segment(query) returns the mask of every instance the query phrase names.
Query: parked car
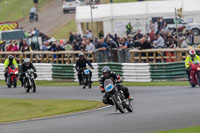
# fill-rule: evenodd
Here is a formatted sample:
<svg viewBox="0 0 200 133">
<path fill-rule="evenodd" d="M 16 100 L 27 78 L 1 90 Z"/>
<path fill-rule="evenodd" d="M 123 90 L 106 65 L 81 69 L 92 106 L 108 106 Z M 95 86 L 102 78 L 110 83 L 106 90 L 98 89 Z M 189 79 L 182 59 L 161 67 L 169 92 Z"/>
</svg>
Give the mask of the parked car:
<svg viewBox="0 0 200 133">
<path fill-rule="evenodd" d="M 62 4 L 63 12 L 64 14 L 69 12 L 70 11 L 75 11 L 77 6 L 85 5 L 85 4 L 84 0 L 63 0 L 63 6 Z"/>
</svg>

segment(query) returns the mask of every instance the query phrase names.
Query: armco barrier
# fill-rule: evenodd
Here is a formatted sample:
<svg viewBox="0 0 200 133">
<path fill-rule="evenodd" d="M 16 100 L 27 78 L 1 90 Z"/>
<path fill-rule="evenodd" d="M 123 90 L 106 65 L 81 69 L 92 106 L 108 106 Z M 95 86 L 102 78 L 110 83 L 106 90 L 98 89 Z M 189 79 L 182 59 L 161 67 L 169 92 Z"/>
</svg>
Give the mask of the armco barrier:
<svg viewBox="0 0 200 133">
<path fill-rule="evenodd" d="M 150 64 L 151 79 L 154 81 L 160 81 L 177 80 L 186 80 L 186 75 L 184 62 L 180 62 L 176 63 L 160 63 Z"/>
<path fill-rule="evenodd" d="M 98 67 L 99 67 L 97 63 L 92 63 L 92 64 L 94 68 L 95 69 L 90 69 L 92 72 L 92 81 L 99 81 L 98 72 Z M 75 63 L 74 65 L 74 69 L 75 73 L 74 74 L 74 78 L 75 80 L 74 81 L 78 82 L 77 71 L 76 73 L 75 67 Z"/>
<path fill-rule="evenodd" d="M 151 78 L 150 74 L 151 76 L 149 69 L 150 67 L 148 63 L 122 63 L 122 65 L 123 77 L 124 81 L 131 82 L 151 82 Z"/>
<path fill-rule="evenodd" d="M 58 79 L 65 80 L 74 81 L 74 72 L 75 74 L 74 70 L 74 66 L 73 65 L 59 64 L 53 64 L 52 67 L 52 73 L 53 71 L 52 78 L 54 79 Z"/>
<path fill-rule="evenodd" d="M 34 65 L 36 68 L 38 76 L 36 79 L 37 80 L 52 80 L 52 65 L 50 64 L 40 63 L 36 63 L 38 64 L 34 64 Z M 4 65 L 2 64 L 0 64 L 0 80 L 4 80 Z"/>
<path fill-rule="evenodd" d="M 52 65 L 51 64 L 41 63 L 35 63 L 34 65 L 36 68 L 38 76 L 36 79 L 37 80 L 52 80 Z"/>
</svg>

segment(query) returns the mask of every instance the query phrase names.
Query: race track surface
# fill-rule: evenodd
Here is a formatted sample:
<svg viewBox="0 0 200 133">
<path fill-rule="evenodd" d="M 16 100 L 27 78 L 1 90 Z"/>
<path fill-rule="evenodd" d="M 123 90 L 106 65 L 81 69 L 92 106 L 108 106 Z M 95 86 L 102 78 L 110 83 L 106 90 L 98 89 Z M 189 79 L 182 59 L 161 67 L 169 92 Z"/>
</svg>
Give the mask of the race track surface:
<svg viewBox="0 0 200 133">
<path fill-rule="evenodd" d="M 92 111 L 69 115 L 60 116 L 56 117 L 37 120 L 33 120 L 0 125 L 0 133 L 150 133 L 153 131 L 167 130 L 171 129 L 182 128 L 200 125 L 200 88 L 180 87 L 129 87 L 131 93 L 135 99 L 133 104 L 134 106 L 134 113 L 128 113 L 122 114 L 114 111 L 114 107 L 110 107 L 100 110 Z M 77 99 L 100 100 L 103 94 L 99 93 L 98 87 L 95 87 L 91 90 L 88 89 L 84 90 L 79 87 L 38 87 L 35 94 L 32 93 L 26 94 L 23 88 L 11 88 L 9 89 L 4 86 L 0 86 L 0 98 L 9 98 L 32 99 Z"/>
</svg>

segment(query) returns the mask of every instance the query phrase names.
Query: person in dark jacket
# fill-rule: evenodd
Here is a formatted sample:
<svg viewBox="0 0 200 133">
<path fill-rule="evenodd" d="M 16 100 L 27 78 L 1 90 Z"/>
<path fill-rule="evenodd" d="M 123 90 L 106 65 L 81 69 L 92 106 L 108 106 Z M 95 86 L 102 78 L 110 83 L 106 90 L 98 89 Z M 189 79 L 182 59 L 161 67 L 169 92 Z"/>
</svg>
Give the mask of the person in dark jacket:
<svg viewBox="0 0 200 133">
<path fill-rule="evenodd" d="M 108 66 L 104 66 L 102 70 L 102 74 L 104 75 L 101 76 L 100 83 L 100 89 L 103 94 L 104 92 L 105 94 L 103 97 L 102 100 L 104 104 L 108 104 L 113 105 L 115 104 L 111 101 L 113 100 L 110 100 L 108 95 L 105 92 L 104 85 L 104 81 L 107 79 L 112 79 L 115 84 L 117 81 L 120 81 L 120 76 L 113 72 L 111 70 Z M 123 86 L 124 85 L 120 85 L 118 89 L 121 89 L 124 93 L 125 98 L 130 100 L 134 100 L 133 99 L 130 95 L 128 88 Z"/>
<path fill-rule="evenodd" d="M 76 63 L 75 69 L 76 69 L 78 73 L 77 77 L 78 76 L 79 83 L 81 86 L 82 78 L 81 73 L 83 72 L 84 68 L 86 68 L 87 63 L 92 69 L 94 69 L 92 65 L 88 60 L 84 58 L 84 54 L 82 52 L 80 53 L 79 54 L 79 59 Z M 92 78 L 92 73 L 90 70 L 90 78 Z"/>
<path fill-rule="evenodd" d="M 21 70 L 21 77 L 20 75 L 21 86 L 24 86 L 23 77 L 25 77 L 25 73 L 28 71 L 26 70 L 33 69 L 34 73 L 34 78 L 37 78 L 36 69 L 32 63 L 31 63 L 29 58 L 27 58 L 23 60 L 25 61 L 22 63 Z"/>
</svg>

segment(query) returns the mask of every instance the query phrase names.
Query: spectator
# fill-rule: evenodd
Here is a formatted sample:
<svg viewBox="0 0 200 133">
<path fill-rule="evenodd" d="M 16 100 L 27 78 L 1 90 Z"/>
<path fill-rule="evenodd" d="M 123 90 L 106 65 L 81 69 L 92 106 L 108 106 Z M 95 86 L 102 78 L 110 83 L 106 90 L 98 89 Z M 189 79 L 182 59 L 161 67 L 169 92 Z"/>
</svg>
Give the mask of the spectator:
<svg viewBox="0 0 200 133">
<path fill-rule="evenodd" d="M 99 45 L 98 48 L 99 50 L 103 50 L 103 51 L 108 49 L 109 47 L 107 43 L 103 41 L 105 40 L 104 39 L 100 39 Z"/>
<path fill-rule="evenodd" d="M 111 38 L 109 39 L 108 39 L 107 43 L 110 49 L 117 48 L 118 48 L 118 47 L 115 41 L 114 42 Z"/>
<path fill-rule="evenodd" d="M 68 42 L 67 43 L 64 47 L 65 51 L 72 51 L 73 49 L 72 45 Z"/>
<path fill-rule="evenodd" d="M 29 45 L 27 44 L 26 40 L 23 40 L 23 44 L 20 49 L 20 51 L 24 52 L 27 51 L 31 51 L 31 49 Z"/>
<path fill-rule="evenodd" d="M 162 38 L 161 34 L 157 34 L 157 40 L 153 41 L 153 43 L 155 48 L 164 48 L 165 45 L 163 37 Z"/>
<path fill-rule="evenodd" d="M 103 30 L 102 29 L 99 33 L 99 38 L 103 38 L 104 36 Z"/>
<path fill-rule="evenodd" d="M 184 36 L 180 37 L 180 40 L 181 48 L 188 48 L 188 45 L 186 41 Z"/>
<path fill-rule="evenodd" d="M 86 38 L 91 39 L 92 37 L 93 36 L 91 31 L 90 30 L 86 30 L 86 36 L 85 34 Z"/>
<path fill-rule="evenodd" d="M 87 39 L 86 42 L 86 51 L 95 51 L 95 47 L 89 39 Z"/>
<path fill-rule="evenodd" d="M 5 41 L 0 41 L 0 51 L 5 51 Z"/>
<path fill-rule="evenodd" d="M 141 33 L 141 30 L 137 30 L 137 34 L 134 36 L 134 40 L 139 40 L 143 37 Z"/>
<path fill-rule="evenodd" d="M 85 51 L 86 47 L 86 40 L 84 40 L 81 42 L 80 49 L 81 51 Z"/>
<path fill-rule="evenodd" d="M 144 37 L 140 39 L 140 49 L 151 49 L 152 47 L 150 43 L 146 38 L 147 37 Z"/>
<path fill-rule="evenodd" d="M 128 41 L 126 41 L 125 37 L 122 37 L 120 40 L 120 49 L 125 49 L 129 48 L 129 44 Z"/>
<path fill-rule="evenodd" d="M 130 22 L 126 25 L 126 34 L 128 35 L 133 32 L 132 31 L 133 28 Z"/>
<path fill-rule="evenodd" d="M 6 51 L 11 51 L 12 50 L 14 46 L 13 45 L 13 41 L 10 41 L 9 45 L 6 47 Z"/>
<path fill-rule="evenodd" d="M 12 51 L 15 52 L 13 51 L 18 51 L 18 43 L 15 41 L 13 41 L 14 45 L 12 49 L 10 50 Z"/>
</svg>

